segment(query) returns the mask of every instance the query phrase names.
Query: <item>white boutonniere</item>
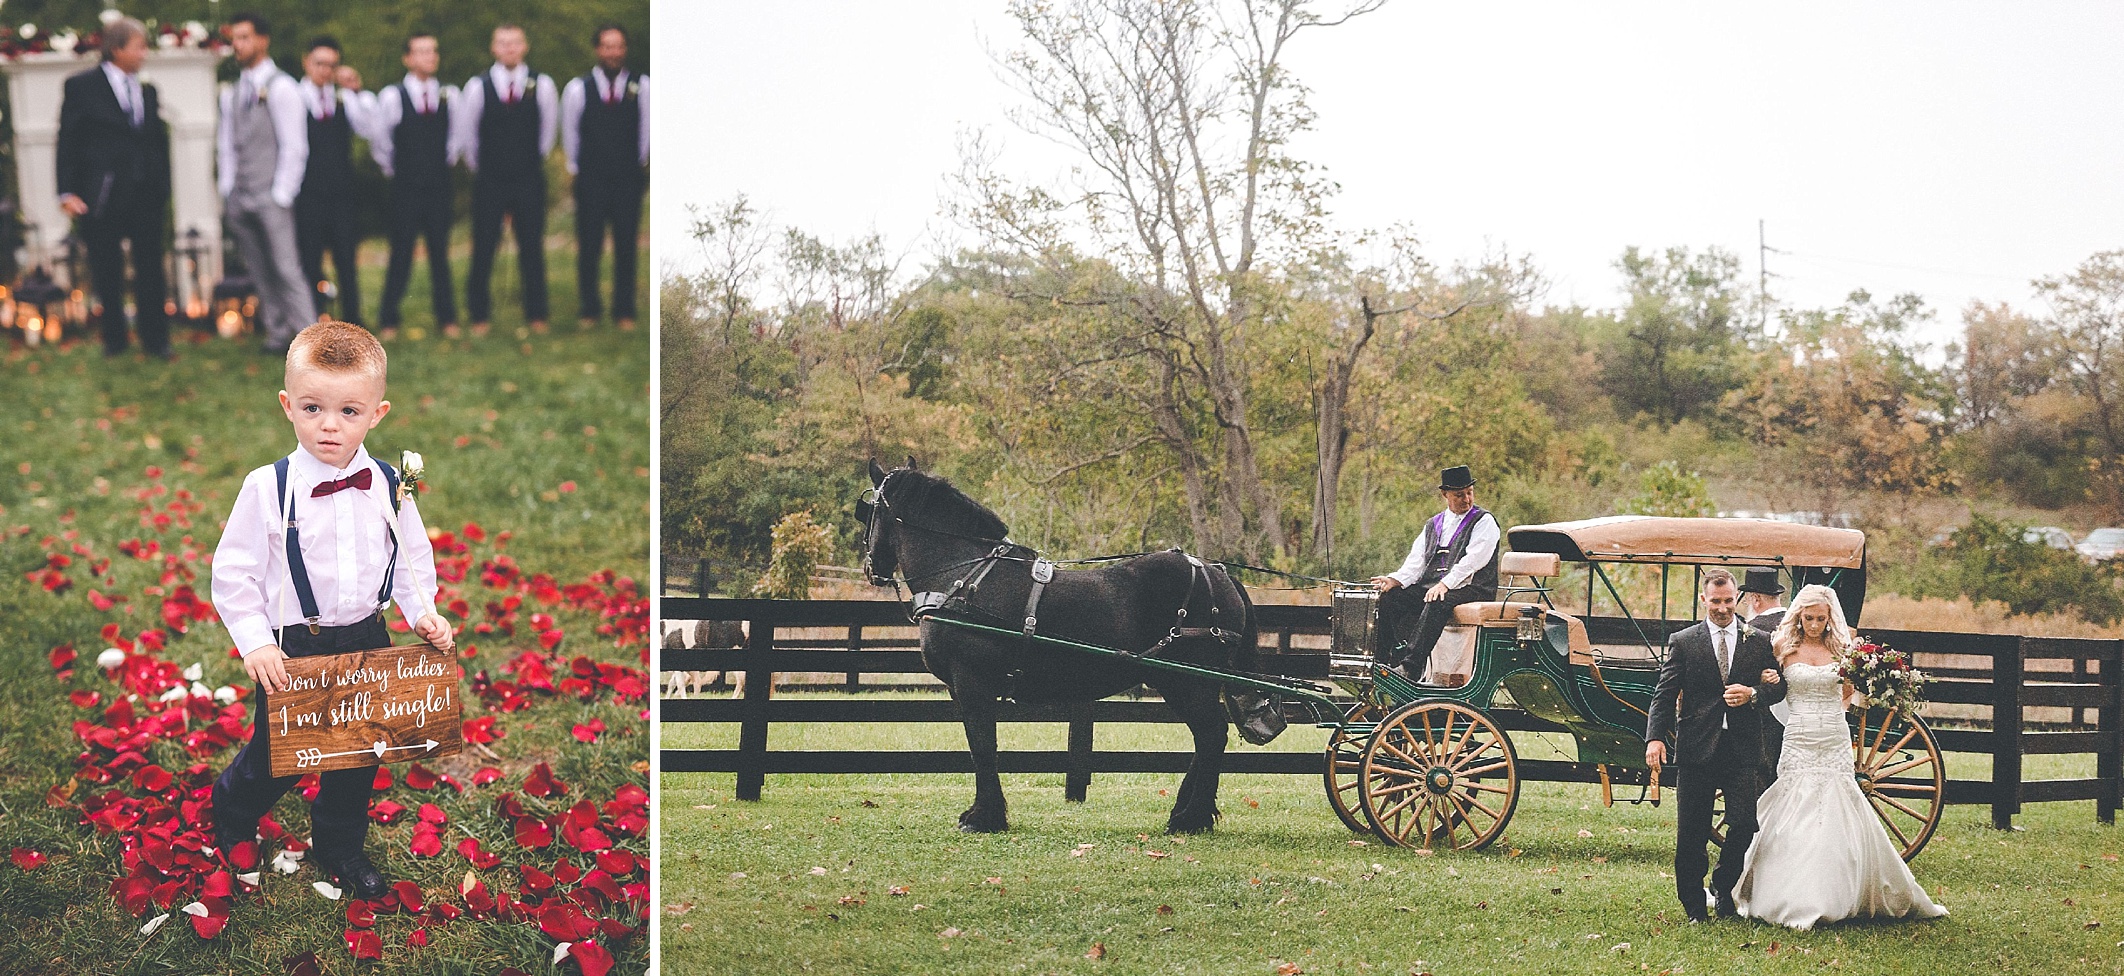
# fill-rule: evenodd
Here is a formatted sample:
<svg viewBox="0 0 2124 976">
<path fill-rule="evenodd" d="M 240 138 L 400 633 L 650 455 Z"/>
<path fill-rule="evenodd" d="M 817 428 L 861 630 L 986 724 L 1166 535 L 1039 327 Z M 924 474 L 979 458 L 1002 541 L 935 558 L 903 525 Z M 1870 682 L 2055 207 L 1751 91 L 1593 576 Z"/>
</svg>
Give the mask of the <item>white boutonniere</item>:
<svg viewBox="0 0 2124 976">
<path fill-rule="evenodd" d="M 635 81 L 630 81 L 627 85 L 625 90 L 628 97 L 637 97 L 639 94 L 639 83 Z"/>
<path fill-rule="evenodd" d="M 425 483 L 423 459 L 419 453 L 411 451 L 404 451 L 401 456 L 400 471 L 400 480 L 398 488 L 398 500 L 401 504 L 409 497 L 418 492 L 419 488 Z"/>
</svg>

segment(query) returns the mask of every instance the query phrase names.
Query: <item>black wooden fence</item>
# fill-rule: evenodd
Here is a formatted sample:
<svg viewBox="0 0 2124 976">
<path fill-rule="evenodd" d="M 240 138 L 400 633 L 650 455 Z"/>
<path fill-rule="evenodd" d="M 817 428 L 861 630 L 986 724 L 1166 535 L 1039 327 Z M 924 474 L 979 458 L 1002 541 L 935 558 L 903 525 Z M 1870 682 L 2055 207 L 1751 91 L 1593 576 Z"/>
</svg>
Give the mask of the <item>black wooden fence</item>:
<svg viewBox="0 0 2124 976">
<path fill-rule="evenodd" d="M 1994 826 L 2006 828 L 2023 803 L 2093 800 L 2098 820 L 2112 824 L 2124 790 L 2124 641 L 1869 630 L 1868 637 L 1917 654 L 1917 664 L 1936 679 L 1928 686 L 1926 710 L 1943 753 L 1988 754 L 1992 767 L 1990 779 L 1949 779 L 1944 802 L 1990 805 Z M 959 722 L 956 706 L 948 700 L 775 700 L 770 695 L 775 676 L 808 673 L 843 674 L 845 687 L 861 688 L 860 675 L 923 673 L 915 636 L 901 604 L 875 601 L 770 601 L 662 597 L 658 619 L 749 621 L 749 644 L 741 649 L 663 649 L 658 670 L 747 672 L 742 698 L 661 699 L 661 721 L 735 723 L 740 727 L 737 749 L 660 751 L 665 772 L 735 772 L 739 799 L 758 799 L 768 773 L 971 773 L 971 757 L 964 751 L 797 751 L 768 749 L 769 730 L 776 723 Z M 1177 721 L 1160 701 L 1113 699 L 1086 704 L 1003 707 L 1001 721 L 1069 724 L 1066 751 L 1003 751 L 997 761 L 1005 772 L 1063 773 L 1068 797 L 1082 800 L 1094 772 L 1184 772 L 1191 753 L 1096 751 L 1095 728 L 1101 723 Z M 1321 606 L 1259 605 L 1263 671 L 1319 680 L 1327 673 L 1328 609 Z M 1227 772 L 1322 774 L 1320 754 L 1237 750 L 1226 755 Z M 2093 778 L 2027 780 L 2022 771 L 2026 755 L 2095 755 Z M 1657 638 L 1690 622 L 1643 622 L 1597 617 L 1586 622 L 1595 643 L 1629 644 L 1645 629 Z M 1521 759 L 1521 776 L 1529 780 L 1595 782 L 1598 774 L 1589 764 Z M 1492 715 L 1510 731 L 1557 731 L 1556 727 L 1517 710 L 1499 708 Z"/>
</svg>

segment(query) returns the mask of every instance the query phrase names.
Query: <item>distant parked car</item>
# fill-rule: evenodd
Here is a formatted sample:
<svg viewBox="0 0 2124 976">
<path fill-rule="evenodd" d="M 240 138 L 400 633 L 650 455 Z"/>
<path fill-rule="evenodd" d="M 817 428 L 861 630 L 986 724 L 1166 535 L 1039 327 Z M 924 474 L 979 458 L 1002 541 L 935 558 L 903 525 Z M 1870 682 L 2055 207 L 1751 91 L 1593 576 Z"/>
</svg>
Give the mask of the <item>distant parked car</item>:
<svg viewBox="0 0 2124 976">
<path fill-rule="evenodd" d="M 2120 553 L 2124 553 L 2124 528 L 2107 527 L 2094 530 L 2074 548 L 2085 559 L 2097 562 L 2117 557 Z"/>
<path fill-rule="evenodd" d="M 2024 542 L 2043 544 L 2060 550 L 2073 550 L 2075 546 L 2072 536 L 2064 529 L 2054 526 L 2032 526 L 2024 530 L 2022 538 Z"/>
</svg>

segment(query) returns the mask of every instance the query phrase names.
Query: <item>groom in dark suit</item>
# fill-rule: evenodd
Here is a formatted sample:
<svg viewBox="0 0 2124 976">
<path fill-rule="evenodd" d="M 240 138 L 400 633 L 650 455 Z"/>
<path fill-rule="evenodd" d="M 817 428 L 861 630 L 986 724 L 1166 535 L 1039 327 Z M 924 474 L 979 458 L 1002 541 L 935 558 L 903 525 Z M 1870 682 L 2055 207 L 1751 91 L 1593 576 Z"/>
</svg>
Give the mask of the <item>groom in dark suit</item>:
<svg viewBox="0 0 2124 976">
<path fill-rule="evenodd" d="M 148 49 L 147 31 L 137 19 L 121 18 L 105 26 L 102 36 L 103 63 L 65 80 L 56 155 L 57 180 L 61 209 L 78 220 L 78 233 L 86 245 L 106 355 L 122 354 L 127 345 L 125 243 L 130 242 L 138 334 L 148 355 L 171 359 L 163 262 L 166 213 L 171 195 L 169 131 L 159 115 L 158 91 L 137 78 Z"/>
<path fill-rule="evenodd" d="M 1762 709 L 1784 697 L 1784 684 L 1763 684 L 1762 672 L 1776 664 L 1768 637 L 1745 625 L 1735 612 L 1740 590 L 1729 571 L 1711 567 L 1701 577 L 1706 619 L 1671 636 L 1648 718 L 1646 760 L 1655 772 L 1670 760 L 1678 769 L 1677 847 L 1674 866 L 1677 895 L 1691 922 L 1707 919 L 1703 887 L 1715 794 L 1724 793 L 1727 833 L 1711 883 L 1720 917 L 1736 915 L 1732 892 L 1757 829 L 1756 807 L 1761 791 Z"/>
</svg>

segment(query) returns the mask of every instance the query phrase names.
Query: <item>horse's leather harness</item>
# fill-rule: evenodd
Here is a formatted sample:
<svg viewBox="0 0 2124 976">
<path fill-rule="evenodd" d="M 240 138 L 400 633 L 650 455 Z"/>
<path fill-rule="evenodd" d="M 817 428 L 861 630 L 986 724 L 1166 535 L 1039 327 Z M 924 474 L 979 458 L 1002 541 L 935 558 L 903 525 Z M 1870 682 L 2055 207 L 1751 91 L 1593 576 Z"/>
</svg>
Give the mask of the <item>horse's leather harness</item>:
<svg viewBox="0 0 2124 976">
<path fill-rule="evenodd" d="M 910 617 L 917 621 L 939 614 L 967 612 L 1001 620 L 1003 616 L 974 602 L 980 587 L 1002 561 L 1027 562 L 1030 584 L 1021 626 L 1028 652 L 1041 637 L 1038 631 L 1039 605 L 1045 589 L 1053 580 L 1058 563 L 1025 546 L 1003 540 L 983 556 L 956 563 L 925 575 L 921 579 L 940 578 L 957 570 L 967 569 L 942 590 L 915 590 L 910 601 Z M 1219 617 L 1227 609 L 1218 603 L 1218 580 L 1227 579 L 1226 569 L 1175 548 L 1167 551 L 1182 555 L 1190 563 L 1190 581 L 1177 609 L 1175 622 L 1157 642 L 1140 652 L 1118 647 L 1113 650 L 1131 657 L 1152 657 L 1181 639 L 1211 638 L 1228 645 L 1242 641 L 1240 630 L 1221 627 Z M 887 518 L 908 528 L 955 536 L 960 534 L 910 522 L 891 510 L 882 482 L 858 503 L 858 515 L 867 521 L 863 557 L 865 571 L 875 583 L 898 585 L 899 579 L 882 578 L 871 558 Z M 1209 620 L 1208 626 L 1189 626 L 1189 606 L 1198 588 L 1207 592 Z M 1231 608 L 1243 622 L 1244 608 Z"/>
</svg>

